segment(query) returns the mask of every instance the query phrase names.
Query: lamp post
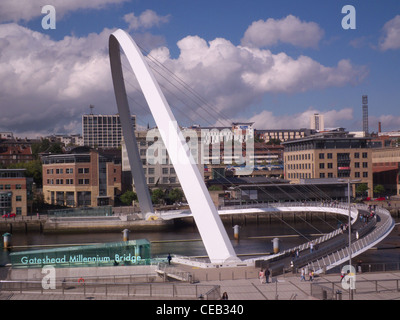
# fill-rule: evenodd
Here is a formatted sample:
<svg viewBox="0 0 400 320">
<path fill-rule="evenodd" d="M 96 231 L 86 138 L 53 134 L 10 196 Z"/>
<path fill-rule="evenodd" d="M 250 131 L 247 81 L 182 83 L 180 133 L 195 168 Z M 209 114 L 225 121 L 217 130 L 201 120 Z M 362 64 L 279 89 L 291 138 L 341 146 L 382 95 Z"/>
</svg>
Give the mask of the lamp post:
<svg viewBox="0 0 400 320">
<path fill-rule="evenodd" d="M 340 179 L 337 181 L 343 182 L 347 182 L 347 188 L 348 212 L 348 231 L 349 251 L 349 266 L 351 271 L 352 261 L 352 260 L 351 233 L 352 233 L 351 228 L 351 210 L 350 197 L 351 199 L 350 190 L 350 183 L 353 182 L 358 182 L 362 180 L 350 180 L 350 178 L 348 179 Z M 353 290 L 350 285 L 349 292 L 349 300 L 353 300 Z"/>
</svg>

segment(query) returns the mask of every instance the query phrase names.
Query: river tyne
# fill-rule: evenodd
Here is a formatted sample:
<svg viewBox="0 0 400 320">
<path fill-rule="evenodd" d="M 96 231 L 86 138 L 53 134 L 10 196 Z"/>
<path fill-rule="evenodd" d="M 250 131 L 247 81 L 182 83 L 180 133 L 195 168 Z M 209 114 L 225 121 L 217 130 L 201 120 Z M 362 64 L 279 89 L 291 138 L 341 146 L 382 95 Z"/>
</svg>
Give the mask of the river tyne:
<svg viewBox="0 0 400 320">
<path fill-rule="evenodd" d="M 322 233 L 327 233 L 337 228 L 338 220 L 319 220 L 311 222 L 302 221 L 293 223 L 278 222 L 257 224 L 253 223 L 240 225 L 239 238 L 235 240 L 233 226 L 225 223 L 225 227 L 236 253 L 242 260 L 272 253 L 273 249 L 272 238 L 279 238 L 280 249 L 284 250 L 295 246 L 318 237 Z M 206 256 L 206 252 L 199 233 L 195 225 L 176 225 L 170 229 L 162 231 L 146 232 L 129 232 L 129 240 L 146 239 L 151 242 L 151 257 L 165 257 L 169 254 L 173 255 L 194 256 Z M 9 253 L 17 251 L 50 248 L 62 245 L 68 246 L 123 241 L 123 236 L 122 232 L 94 233 L 63 233 L 51 234 L 35 232 L 22 232 L 12 234 L 12 248 L 8 250 L 2 249 L 0 255 L 0 263 L 3 265 L 9 262 Z M 364 263 L 400 263 L 400 225 L 398 224 L 388 236 L 375 247 L 356 257 L 356 261 L 360 260 Z M 400 218 L 396 218 L 396 223 L 400 222 Z"/>
</svg>

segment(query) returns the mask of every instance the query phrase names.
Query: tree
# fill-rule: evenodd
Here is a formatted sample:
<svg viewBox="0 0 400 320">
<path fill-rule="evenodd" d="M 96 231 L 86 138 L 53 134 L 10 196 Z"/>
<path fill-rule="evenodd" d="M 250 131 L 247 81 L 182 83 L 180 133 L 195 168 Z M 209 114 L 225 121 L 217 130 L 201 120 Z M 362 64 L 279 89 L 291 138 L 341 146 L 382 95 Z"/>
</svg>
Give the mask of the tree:
<svg viewBox="0 0 400 320">
<path fill-rule="evenodd" d="M 357 194 L 361 194 L 361 196 L 365 196 L 364 195 L 367 191 L 369 189 L 367 184 L 363 183 L 358 185 L 357 184 L 356 191 Z"/>
<path fill-rule="evenodd" d="M 169 192 L 168 197 L 171 203 L 181 202 L 184 196 L 184 194 L 182 190 L 178 188 L 174 188 L 176 189 L 173 189 Z"/>
<path fill-rule="evenodd" d="M 384 186 L 379 184 L 380 185 L 377 185 L 375 186 L 373 191 L 375 196 L 375 194 L 376 194 L 380 196 L 381 196 L 385 193 L 385 189 Z"/>
<path fill-rule="evenodd" d="M 165 192 L 160 189 L 154 189 L 153 191 L 152 189 L 151 199 L 154 204 L 159 204 L 165 197 Z"/>
<path fill-rule="evenodd" d="M 25 175 L 32 178 L 37 186 L 40 187 L 42 186 L 42 165 L 40 160 L 32 160 L 34 161 L 25 162 L 21 162 L 8 165 L 8 169 L 26 169 Z"/>
<path fill-rule="evenodd" d="M 120 198 L 121 202 L 127 205 L 132 205 L 132 202 L 137 200 L 137 194 L 134 192 L 129 190 L 120 196 Z"/>
</svg>

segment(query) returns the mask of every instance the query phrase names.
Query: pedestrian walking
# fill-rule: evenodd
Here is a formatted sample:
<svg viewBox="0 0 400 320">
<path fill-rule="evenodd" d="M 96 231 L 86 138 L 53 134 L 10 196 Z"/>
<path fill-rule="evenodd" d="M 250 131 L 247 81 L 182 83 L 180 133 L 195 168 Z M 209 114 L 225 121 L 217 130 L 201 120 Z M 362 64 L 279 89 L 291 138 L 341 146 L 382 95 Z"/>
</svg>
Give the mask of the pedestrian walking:
<svg viewBox="0 0 400 320">
<path fill-rule="evenodd" d="M 303 267 L 301 270 L 301 276 L 300 281 L 305 281 L 305 270 Z"/>
<path fill-rule="evenodd" d="M 312 270 L 310 270 L 309 277 L 309 281 L 313 281 L 314 279 L 314 271 Z"/>
<path fill-rule="evenodd" d="M 168 262 L 169 266 L 171 263 L 172 258 L 170 254 L 169 253 L 167 258 Z"/>
<path fill-rule="evenodd" d="M 265 276 L 266 282 L 268 285 L 269 282 L 270 270 L 267 268 L 265 271 Z"/>
<path fill-rule="evenodd" d="M 259 275 L 260 283 L 263 284 L 264 282 L 265 277 L 265 273 L 263 269 L 261 269 L 259 273 Z"/>
<path fill-rule="evenodd" d="M 314 248 L 314 245 L 312 241 L 310 243 L 309 249 L 310 247 L 310 253 L 312 253 Z"/>
</svg>

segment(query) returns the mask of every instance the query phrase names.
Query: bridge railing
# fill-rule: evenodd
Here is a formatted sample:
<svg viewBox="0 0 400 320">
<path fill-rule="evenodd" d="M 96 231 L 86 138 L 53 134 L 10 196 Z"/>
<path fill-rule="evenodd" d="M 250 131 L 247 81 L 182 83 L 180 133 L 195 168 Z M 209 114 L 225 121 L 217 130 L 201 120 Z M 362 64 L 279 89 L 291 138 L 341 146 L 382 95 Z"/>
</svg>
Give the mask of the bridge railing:
<svg viewBox="0 0 400 320">
<path fill-rule="evenodd" d="M 354 234 L 352 240 L 351 249 L 347 246 L 334 251 L 319 259 L 314 261 L 309 264 L 315 271 L 317 273 L 327 270 L 344 263 L 348 260 L 350 255 L 354 257 L 360 254 L 380 242 L 383 238 L 387 236 L 394 227 L 395 223 L 390 214 L 386 209 L 378 207 L 375 212 L 377 218 L 370 221 L 368 230 L 367 228 L 360 229 L 359 239 L 354 239 Z M 364 210 L 368 210 L 368 206 L 358 206 L 359 209 Z"/>
</svg>

